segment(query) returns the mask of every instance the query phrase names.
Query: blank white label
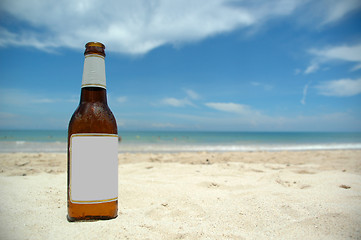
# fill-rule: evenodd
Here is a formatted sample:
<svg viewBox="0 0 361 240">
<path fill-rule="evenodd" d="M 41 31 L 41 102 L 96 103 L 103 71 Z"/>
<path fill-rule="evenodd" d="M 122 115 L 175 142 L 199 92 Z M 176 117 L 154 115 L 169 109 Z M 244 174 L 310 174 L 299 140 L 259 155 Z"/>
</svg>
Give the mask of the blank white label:
<svg viewBox="0 0 361 240">
<path fill-rule="evenodd" d="M 70 198 L 71 202 L 83 204 L 106 202 L 115 201 L 118 197 L 118 137 L 114 134 L 90 134 L 72 134 L 70 141 L 70 172 Z"/>
</svg>

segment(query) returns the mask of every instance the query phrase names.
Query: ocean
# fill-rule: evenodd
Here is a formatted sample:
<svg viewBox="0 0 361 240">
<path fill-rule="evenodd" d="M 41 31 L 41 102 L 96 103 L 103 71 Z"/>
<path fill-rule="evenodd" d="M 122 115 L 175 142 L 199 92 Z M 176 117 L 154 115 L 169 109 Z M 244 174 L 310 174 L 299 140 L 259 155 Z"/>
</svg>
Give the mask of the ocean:
<svg viewBox="0 0 361 240">
<path fill-rule="evenodd" d="M 121 140 L 119 144 L 119 152 L 197 152 L 201 151 L 216 152 L 239 151 L 284 151 L 288 150 L 292 151 L 315 150 L 350 149 L 361 149 L 361 133 L 319 132 L 213 132 L 173 131 L 120 131 Z M 56 152 L 65 153 L 67 150 L 67 130 L 0 130 L 0 152 Z"/>
</svg>

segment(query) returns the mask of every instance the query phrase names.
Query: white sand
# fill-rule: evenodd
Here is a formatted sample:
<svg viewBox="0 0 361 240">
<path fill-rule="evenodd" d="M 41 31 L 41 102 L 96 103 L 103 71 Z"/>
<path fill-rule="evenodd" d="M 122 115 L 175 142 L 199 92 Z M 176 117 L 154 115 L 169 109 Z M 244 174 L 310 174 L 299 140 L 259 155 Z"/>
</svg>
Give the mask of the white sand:
<svg viewBox="0 0 361 240">
<path fill-rule="evenodd" d="M 361 151 L 313 151 L 309 152 L 265 152 L 243 153 L 187 153 L 165 154 L 119 154 L 119 215 L 117 219 L 105 221 L 69 223 L 66 219 L 66 154 L 0 154 L 0 239 L 361 239 Z"/>
</svg>

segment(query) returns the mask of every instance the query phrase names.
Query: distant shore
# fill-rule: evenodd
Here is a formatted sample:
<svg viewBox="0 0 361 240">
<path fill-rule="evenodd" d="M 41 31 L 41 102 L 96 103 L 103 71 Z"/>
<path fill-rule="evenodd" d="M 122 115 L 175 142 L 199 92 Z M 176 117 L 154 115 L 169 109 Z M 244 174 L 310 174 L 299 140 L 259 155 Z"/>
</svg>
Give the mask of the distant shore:
<svg viewBox="0 0 361 240">
<path fill-rule="evenodd" d="M 0 202 L 1 206 L 0 231 L 3 239 L 61 239 L 68 238 L 147 239 L 300 239 L 361 239 L 361 150 L 331 150 L 325 151 L 232 152 L 119 153 L 119 215 L 115 220 L 84 223 L 69 223 L 66 219 L 66 153 L 0 153 Z"/>
</svg>

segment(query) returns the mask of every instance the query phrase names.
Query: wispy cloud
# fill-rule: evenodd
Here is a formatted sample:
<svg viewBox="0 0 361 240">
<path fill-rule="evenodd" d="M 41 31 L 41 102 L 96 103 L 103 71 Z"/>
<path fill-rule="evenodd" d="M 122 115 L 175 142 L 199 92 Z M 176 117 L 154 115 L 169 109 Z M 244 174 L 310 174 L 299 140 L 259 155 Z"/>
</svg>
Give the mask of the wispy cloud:
<svg viewBox="0 0 361 240">
<path fill-rule="evenodd" d="M 361 62 L 361 44 L 357 44 L 359 45 L 348 46 L 346 45 L 329 47 L 324 49 L 312 49 L 311 48 L 310 53 L 320 57 L 325 60 L 340 60 L 354 62 Z"/>
<path fill-rule="evenodd" d="M 354 45 L 344 45 L 327 47 L 322 49 L 310 49 L 308 52 L 316 57 L 312 61 L 311 65 L 306 69 L 305 73 L 311 73 L 316 71 L 319 69 L 319 65 L 327 62 L 334 61 L 350 62 L 356 64 L 349 70 L 354 71 L 361 69 L 361 43 Z"/>
<path fill-rule="evenodd" d="M 232 130 L 236 129 L 243 130 L 255 129 L 259 130 L 262 129 L 266 129 L 275 131 L 280 130 L 288 130 L 307 131 L 336 129 L 361 130 L 358 118 L 347 112 L 321 113 L 314 115 L 277 115 L 269 115 L 255 109 L 250 106 L 237 103 L 228 102 L 230 103 L 207 103 L 206 106 L 221 111 L 235 114 L 221 117 L 223 118 L 214 118 L 204 119 L 203 122 L 206 126 L 210 121 L 214 126 L 223 126 L 226 130 L 229 126 Z M 339 124 L 346 124 L 343 126 Z"/>
<path fill-rule="evenodd" d="M 259 112 L 255 110 L 253 110 L 250 106 L 242 104 L 230 102 L 226 103 L 222 102 L 208 102 L 210 103 L 205 103 L 206 106 L 217 110 L 227 112 L 244 115 L 248 115 L 253 114 L 251 115 L 258 114 L 259 114 Z"/>
<path fill-rule="evenodd" d="M 344 97 L 353 96 L 361 93 L 361 78 L 359 79 L 342 79 L 322 82 L 316 86 L 316 87 L 321 95 L 329 96 Z"/>
<path fill-rule="evenodd" d="M 308 12 L 316 7 L 322 10 L 323 15 L 320 21 L 324 24 L 337 21 L 342 18 L 360 5 L 358 0 L 328 1 L 275 0 L 271 1 L 266 0 L 248 1 L 210 0 L 205 4 L 203 0 L 168 1 L 164 0 L 112 0 L 100 5 L 91 0 L 75 1 L 70 4 L 68 0 L 60 0 L 50 3 L 48 1 L 6 0 L 1 2 L 0 11 L 16 19 L 16 22 L 26 23 L 27 28 L 20 25 L 13 29 L 7 25 L 0 26 L 0 46 L 29 46 L 48 51 L 59 47 L 80 48 L 87 40 L 92 39 L 104 42 L 109 50 L 129 54 L 143 54 L 153 49 L 166 44 L 178 45 L 202 40 L 208 37 L 242 28 L 248 28 L 267 23 L 269 19 L 287 16 L 297 11 Z"/>
<path fill-rule="evenodd" d="M 273 89 L 273 86 L 268 84 L 258 82 L 252 81 L 251 84 L 252 86 L 259 87 L 263 88 L 263 89 L 268 91 Z"/>
<path fill-rule="evenodd" d="M 186 98 L 182 99 L 172 98 L 165 98 L 161 100 L 161 103 L 165 105 L 176 107 L 184 107 L 188 105 L 189 106 L 194 106 L 193 104 L 190 100 Z"/>
<path fill-rule="evenodd" d="M 361 6 L 361 2 L 358 0 L 345 0 L 341 1 L 337 0 L 316 0 L 318 1 L 304 0 L 305 1 L 300 0 L 303 4 L 299 6 L 297 10 L 301 10 L 295 13 L 299 13 L 297 17 L 297 23 L 320 30 L 333 25 L 344 19 L 349 15 L 353 13 L 358 10 Z"/>
<path fill-rule="evenodd" d="M 304 86 L 303 90 L 303 94 L 302 98 L 300 102 L 301 102 L 301 104 L 305 105 L 306 103 L 306 99 L 308 91 L 308 86 L 309 88 L 310 83 L 308 83 Z"/>
<path fill-rule="evenodd" d="M 312 63 L 312 64 L 308 66 L 304 72 L 306 74 L 314 73 L 315 72 L 319 69 L 319 65 L 316 63 Z"/>
<path fill-rule="evenodd" d="M 361 68 L 361 63 L 359 64 L 354 66 L 351 70 L 352 71 L 360 70 Z"/>
<path fill-rule="evenodd" d="M 160 101 L 161 105 L 166 105 L 174 107 L 180 107 L 191 106 L 195 107 L 196 105 L 192 102 L 199 99 L 200 97 L 200 95 L 194 91 L 190 89 L 183 89 L 186 95 L 184 98 L 178 98 L 170 97 L 164 98 Z"/>
<path fill-rule="evenodd" d="M 190 89 L 184 89 L 187 95 L 190 99 L 196 100 L 200 98 L 199 94 L 194 91 Z"/>
<path fill-rule="evenodd" d="M 351 12 L 355 10 L 361 6 L 361 2 L 358 0 L 345 0 L 341 1 L 337 0 L 320 0 L 322 1 L 317 1 L 319 5 L 318 6 L 323 10 L 319 12 L 324 15 L 324 20 L 320 23 L 323 25 L 333 23 L 341 19 L 346 16 L 349 12 Z"/>
</svg>

